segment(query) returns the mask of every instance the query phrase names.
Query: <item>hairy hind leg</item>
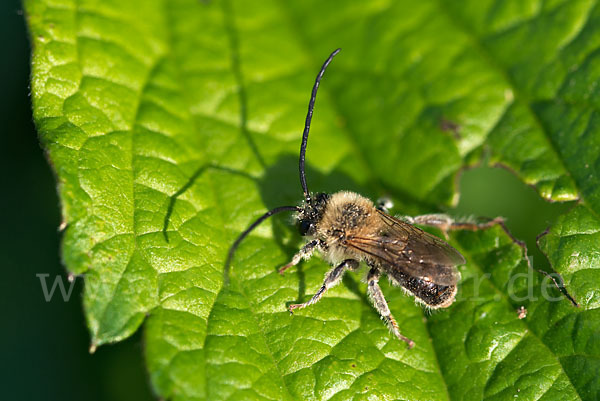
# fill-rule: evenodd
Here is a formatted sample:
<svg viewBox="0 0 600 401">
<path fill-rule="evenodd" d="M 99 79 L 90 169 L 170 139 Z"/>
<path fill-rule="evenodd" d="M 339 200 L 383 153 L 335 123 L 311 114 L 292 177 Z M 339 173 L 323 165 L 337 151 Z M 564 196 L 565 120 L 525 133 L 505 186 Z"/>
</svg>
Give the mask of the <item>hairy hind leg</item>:
<svg viewBox="0 0 600 401">
<path fill-rule="evenodd" d="M 579 307 L 578 303 L 569 293 L 564 286 L 563 278 L 557 273 L 558 280 L 552 275 L 545 271 L 533 267 L 529 258 L 526 243 L 515 238 L 508 229 L 502 217 L 497 217 L 485 222 L 472 222 L 456 221 L 450 216 L 442 214 L 429 214 L 412 217 L 405 217 L 405 220 L 411 224 L 417 224 L 435 227 L 441 230 L 448 240 L 448 232 L 456 230 L 465 230 L 476 231 L 490 228 L 496 225 L 500 226 L 510 239 L 522 249 L 529 268 L 538 272 L 550 278 L 556 287 L 574 306 Z"/>
<path fill-rule="evenodd" d="M 378 284 L 381 272 L 377 269 L 373 267 L 369 272 L 367 277 L 368 293 L 372 301 L 374 306 L 381 316 L 390 330 L 392 331 L 394 335 L 406 343 L 409 349 L 414 346 L 414 341 L 406 337 L 401 334 L 397 323 L 390 311 L 384 296 Z"/>
<path fill-rule="evenodd" d="M 505 226 L 503 217 L 498 217 L 488 221 L 483 222 L 457 221 L 448 215 L 442 214 L 427 214 L 412 217 L 408 216 L 403 217 L 405 221 L 411 224 L 425 225 L 440 229 L 446 238 L 447 240 L 449 231 L 460 230 L 465 230 L 476 231 L 489 228 L 495 225 L 500 225 L 509 236 L 519 245 L 525 245 L 520 240 L 515 239 Z"/>
</svg>

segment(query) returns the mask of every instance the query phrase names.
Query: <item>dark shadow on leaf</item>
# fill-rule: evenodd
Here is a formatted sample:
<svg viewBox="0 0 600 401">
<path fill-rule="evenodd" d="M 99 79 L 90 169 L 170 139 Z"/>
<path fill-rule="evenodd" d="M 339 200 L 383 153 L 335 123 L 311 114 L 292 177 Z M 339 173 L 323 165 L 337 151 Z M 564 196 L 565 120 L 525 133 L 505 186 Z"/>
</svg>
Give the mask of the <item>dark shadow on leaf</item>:
<svg viewBox="0 0 600 401">
<path fill-rule="evenodd" d="M 263 201 L 268 208 L 272 208 L 284 204 L 298 204 L 302 199 L 302 189 L 300 184 L 298 166 L 298 155 L 288 154 L 281 157 L 273 164 L 267 167 L 263 176 L 259 181 L 259 188 Z M 308 163 L 306 166 L 306 174 L 308 187 L 311 192 L 321 192 L 332 193 L 343 190 L 353 191 L 374 199 L 379 195 L 376 189 L 358 183 L 352 178 L 345 173 L 338 170 L 334 170 L 327 173 L 323 173 Z"/>
<path fill-rule="evenodd" d="M 239 50 L 239 40 L 238 33 L 234 24 L 234 12 L 230 0 L 224 0 L 221 2 L 223 13 L 224 23 L 229 41 L 231 57 L 231 66 L 238 88 L 238 98 L 240 106 L 240 118 L 239 122 L 241 135 L 245 138 L 252 152 L 262 167 L 266 167 L 264 160 L 247 127 L 247 95 L 241 65 Z"/>
<path fill-rule="evenodd" d="M 356 278 L 358 276 L 352 276 L 347 272 L 344 276 L 342 280 L 343 284 L 345 285 L 347 289 L 359 297 L 365 304 L 370 305 L 371 303 L 367 296 L 365 292 L 361 291 L 358 285 Z M 376 313 L 375 308 L 371 312 Z"/>
<path fill-rule="evenodd" d="M 164 218 L 163 228 L 162 232 L 166 242 L 168 243 L 169 241 L 167 228 L 174 208 L 175 203 L 178 197 L 188 190 L 203 173 L 208 169 L 213 169 L 226 172 L 244 177 L 249 179 L 255 181 L 255 178 L 244 172 L 224 167 L 208 164 L 210 165 L 205 165 L 197 169 L 188 180 L 184 186 L 183 186 L 170 197 L 168 206 L 167 207 L 167 211 Z"/>
</svg>

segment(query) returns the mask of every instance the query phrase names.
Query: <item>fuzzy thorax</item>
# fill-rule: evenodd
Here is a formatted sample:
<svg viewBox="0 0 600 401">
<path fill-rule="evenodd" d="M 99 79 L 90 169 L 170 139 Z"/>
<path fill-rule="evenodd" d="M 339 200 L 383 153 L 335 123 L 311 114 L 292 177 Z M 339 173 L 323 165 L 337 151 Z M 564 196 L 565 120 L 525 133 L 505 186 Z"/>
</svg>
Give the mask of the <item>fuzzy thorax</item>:
<svg viewBox="0 0 600 401">
<path fill-rule="evenodd" d="M 343 191 L 330 195 L 326 207 L 320 220 L 316 225 L 315 236 L 327 245 L 322 251 L 324 258 L 334 265 L 346 259 L 364 260 L 364 253 L 358 251 L 345 245 L 344 240 L 349 237 L 357 237 L 372 236 L 378 229 L 378 221 L 376 208 L 370 200 L 354 192 Z"/>
</svg>

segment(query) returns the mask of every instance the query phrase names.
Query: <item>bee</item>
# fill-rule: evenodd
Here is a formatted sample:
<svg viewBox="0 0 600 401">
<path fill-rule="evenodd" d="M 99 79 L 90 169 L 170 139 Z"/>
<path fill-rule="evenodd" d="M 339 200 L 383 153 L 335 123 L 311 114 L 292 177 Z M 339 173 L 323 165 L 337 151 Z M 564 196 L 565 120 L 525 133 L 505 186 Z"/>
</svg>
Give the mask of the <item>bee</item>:
<svg viewBox="0 0 600 401">
<path fill-rule="evenodd" d="M 413 224 L 429 225 L 441 228 L 444 233 L 455 228 L 455 223 L 445 215 L 427 215 L 401 219 L 388 215 L 386 202 L 376 205 L 372 201 L 354 192 L 343 191 L 332 194 L 310 192 L 307 186 L 305 172 L 305 158 L 307 143 L 317 91 L 326 69 L 341 48 L 332 52 L 319 71 L 312 90 L 301 143 L 299 159 L 300 182 L 305 196 L 301 206 L 280 206 L 269 211 L 254 222 L 239 236 L 230 249 L 226 263 L 228 265 L 241 241 L 256 227 L 272 215 L 287 211 L 294 212 L 300 234 L 307 239 L 305 244 L 289 263 L 278 269 L 281 274 L 287 269 L 312 256 L 316 250 L 334 267 L 326 274 L 323 284 L 308 302 L 289 305 L 289 312 L 317 303 L 328 289 L 339 283 L 347 270 L 357 270 L 362 261 L 370 268 L 366 277 L 368 293 L 373 305 L 394 335 L 412 348 L 415 342 L 401 334 L 399 327 L 389 308 L 378 282 L 382 274 L 386 275 L 393 285 L 402 287 L 418 301 L 430 308 L 446 308 L 454 302 L 460 275 L 456 267 L 466 262 L 457 250 L 441 239 L 420 229 Z M 459 227 L 475 229 L 462 223 Z"/>
</svg>

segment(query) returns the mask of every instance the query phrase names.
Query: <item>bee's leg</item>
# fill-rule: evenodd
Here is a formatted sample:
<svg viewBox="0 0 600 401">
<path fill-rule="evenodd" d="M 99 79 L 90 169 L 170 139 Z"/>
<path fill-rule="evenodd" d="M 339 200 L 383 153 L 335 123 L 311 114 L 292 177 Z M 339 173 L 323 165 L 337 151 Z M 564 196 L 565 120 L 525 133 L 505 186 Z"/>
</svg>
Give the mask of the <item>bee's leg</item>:
<svg viewBox="0 0 600 401">
<path fill-rule="evenodd" d="M 347 259 L 340 264 L 336 267 L 331 270 L 326 276 L 323 284 L 314 296 L 308 301 L 304 303 L 300 304 L 293 304 L 288 307 L 291 314 L 294 309 L 303 308 L 319 301 L 323 294 L 330 288 L 336 285 L 341 279 L 346 268 L 349 268 L 353 270 L 357 268 L 360 262 L 352 259 Z"/>
<path fill-rule="evenodd" d="M 401 334 L 397 323 L 390 311 L 384 296 L 378 284 L 381 272 L 376 268 L 372 268 L 369 272 L 367 277 L 368 293 L 375 307 L 390 330 L 401 340 L 407 343 L 409 349 L 414 346 L 414 341 L 406 337 Z"/>
<path fill-rule="evenodd" d="M 428 226 L 435 227 L 441 230 L 447 240 L 448 238 L 448 233 L 455 222 L 450 216 L 442 214 L 427 214 L 413 217 L 409 216 L 404 216 L 403 219 L 407 222 L 411 224 L 415 224 L 424 225 Z"/>
<path fill-rule="evenodd" d="M 441 214 L 430 214 L 413 217 L 405 217 L 405 221 L 412 224 L 417 224 L 430 226 L 439 228 L 448 240 L 448 231 L 457 230 L 465 230 L 476 231 L 489 228 L 495 225 L 499 225 L 510 239 L 522 249 L 529 268 L 549 277 L 554 283 L 557 289 L 562 292 L 565 296 L 574 306 L 579 307 L 578 303 L 569 293 L 565 287 L 561 276 L 557 272 L 558 280 L 547 272 L 533 267 L 529 258 L 526 243 L 514 237 L 506 225 L 503 217 L 497 217 L 485 222 L 466 222 L 456 221 L 449 216 Z"/>
<path fill-rule="evenodd" d="M 302 259 L 309 259 L 312 255 L 314 251 L 319 245 L 319 240 L 315 239 L 305 244 L 300 250 L 300 251 L 295 254 L 293 258 L 290 262 L 279 269 L 279 273 L 283 275 L 284 271 L 293 266 L 298 264 Z"/>
<path fill-rule="evenodd" d="M 511 234 L 508 231 L 504 223 L 504 219 L 502 217 L 498 217 L 485 222 L 457 221 L 445 214 L 429 214 L 412 217 L 405 215 L 404 220 L 409 223 L 429 226 L 439 228 L 448 240 L 448 232 L 455 230 L 465 230 L 476 231 L 489 228 L 495 225 L 500 225 L 514 241 L 521 245 L 519 241 L 513 238 Z"/>
<path fill-rule="evenodd" d="M 394 205 L 393 202 L 390 198 L 386 197 L 382 197 L 377 200 L 376 204 L 376 208 L 381 211 L 382 211 L 387 214 L 389 214 L 389 210 L 393 208 Z"/>
</svg>

